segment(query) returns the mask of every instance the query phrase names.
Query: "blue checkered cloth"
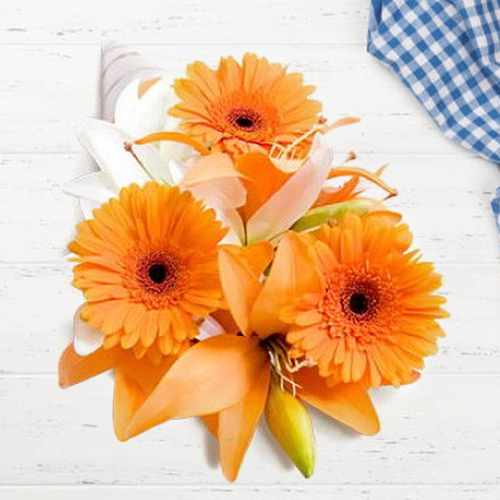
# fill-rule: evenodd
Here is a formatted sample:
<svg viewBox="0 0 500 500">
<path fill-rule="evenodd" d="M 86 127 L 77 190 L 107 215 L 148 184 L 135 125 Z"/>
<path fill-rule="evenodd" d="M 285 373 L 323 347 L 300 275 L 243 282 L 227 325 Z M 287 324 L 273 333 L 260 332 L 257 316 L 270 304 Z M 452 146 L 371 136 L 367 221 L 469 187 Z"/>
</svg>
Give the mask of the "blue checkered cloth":
<svg viewBox="0 0 500 500">
<path fill-rule="evenodd" d="M 368 51 L 395 72 L 398 76 L 412 91 L 447 137 L 493 162 L 500 163 L 500 0 L 373 0 L 368 39 Z"/>
</svg>

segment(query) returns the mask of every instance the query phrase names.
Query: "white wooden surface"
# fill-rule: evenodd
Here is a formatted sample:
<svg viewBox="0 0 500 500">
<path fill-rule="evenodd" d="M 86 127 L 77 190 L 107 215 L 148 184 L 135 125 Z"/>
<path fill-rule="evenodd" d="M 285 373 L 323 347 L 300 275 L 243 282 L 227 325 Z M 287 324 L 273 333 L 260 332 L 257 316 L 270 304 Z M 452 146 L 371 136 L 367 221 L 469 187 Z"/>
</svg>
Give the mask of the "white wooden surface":
<svg viewBox="0 0 500 500">
<path fill-rule="evenodd" d="M 500 493 L 500 246 L 489 207 L 494 187 L 500 184 L 499 170 L 445 140 L 402 85 L 365 52 L 368 0 L 284 0 L 243 2 L 190 0 L 185 2 L 142 0 L 135 2 L 22 0 L 1 3 L 0 12 L 0 439 L 0 499 L 157 499 L 190 500 L 194 498 L 259 500 L 264 498 L 329 500 L 334 498 L 372 500 L 498 500 Z M 81 297 L 69 285 L 70 269 L 63 255 L 77 217 L 76 202 L 60 193 L 62 184 L 87 170 L 70 126 L 94 112 L 100 39 L 111 38 L 132 43 L 179 74 L 186 63 L 198 57 L 213 63 L 221 55 L 256 51 L 304 72 L 308 81 L 318 85 L 318 95 L 325 103 L 327 117 L 356 113 L 364 119 L 361 125 L 339 133 L 334 142 L 339 153 L 356 148 L 365 166 L 374 167 L 389 161 L 388 180 L 399 187 L 401 195 L 392 205 L 404 211 L 427 258 L 435 260 L 443 274 L 452 317 L 445 325 L 448 335 L 417 385 L 399 390 L 383 389 L 374 396 L 382 421 L 382 432 L 373 438 L 357 437 L 314 412 L 318 448 L 317 473 L 307 482 L 288 466 L 262 429 L 255 439 L 236 485 L 227 485 L 216 468 L 215 445 L 196 421 L 177 421 L 124 444 L 114 441 L 111 424 L 112 383 L 106 375 L 66 391 L 58 389 L 55 375 L 58 355 L 69 337 L 71 317 Z"/>
</svg>

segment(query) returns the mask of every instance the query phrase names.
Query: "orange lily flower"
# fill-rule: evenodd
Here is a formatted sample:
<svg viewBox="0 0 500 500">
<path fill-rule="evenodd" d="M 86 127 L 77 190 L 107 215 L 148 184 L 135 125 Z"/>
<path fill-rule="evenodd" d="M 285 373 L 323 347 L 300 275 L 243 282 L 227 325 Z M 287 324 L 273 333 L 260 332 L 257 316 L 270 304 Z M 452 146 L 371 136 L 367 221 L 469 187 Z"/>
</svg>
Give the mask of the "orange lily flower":
<svg viewBox="0 0 500 500">
<path fill-rule="evenodd" d="M 268 279 L 262 284 L 263 274 L 273 258 L 273 247 L 266 241 L 247 247 L 226 246 L 219 251 L 219 266 L 221 283 L 228 306 L 240 330 L 240 335 L 224 334 L 199 343 L 187 351 L 176 361 L 132 419 L 128 431 L 128 438 L 141 433 L 153 426 L 170 419 L 205 415 L 205 422 L 218 438 L 221 464 L 225 477 L 231 481 L 236 479 L 243 459 L 268 400 L 271 379 L 287 376 L 272 360 L 283 354 L 284 336 L 286 325 L 280 321 L 279 311 L 292 297 L 316 284 L 319 277 L 308 261 L 308 248 L 301 237 L 291 232 L 280 241 Z M 379 421 L 364 385 L 355 383 L 339 385 L 331 390 L 313 368 L 303 368 L 296 374 L 297 386 L 296 396 L 358 432 L 370 435 L 379 431 Z"/>
<path fill-rule="evenodd" d="M 124 350 L 120 346 L 109 349 L 101 347 L 92 353 L 82 357 L 76 352 L 72 343 L 63 352 L 59 361 L 59 385 L 63 388 L 67 388 L 110 370 L 114 370 L 115 378 L 113 408 L 113 421 L 115 433 L 118 439 L 123 440 L 125 436 L 125 432 L 132 416 L 135 412 L 144 402 L 151 393 L 153 389 L 177 358 L 177 355 L 163 357 L 159 364 L 153 364 L 149 358 L 137 359 L 133 352 Z"/>
</svg>

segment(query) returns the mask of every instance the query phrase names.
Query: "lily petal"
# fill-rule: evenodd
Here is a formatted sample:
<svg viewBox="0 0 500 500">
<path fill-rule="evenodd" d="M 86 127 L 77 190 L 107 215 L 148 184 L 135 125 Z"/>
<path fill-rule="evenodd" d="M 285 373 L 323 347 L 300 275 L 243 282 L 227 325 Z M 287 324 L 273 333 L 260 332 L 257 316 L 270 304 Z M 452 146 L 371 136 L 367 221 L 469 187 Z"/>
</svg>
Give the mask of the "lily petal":
<svg viewBox="0 0 500 500">
<path fill-rule="evenodd" d="M 371 435 L 378 433 L 380 426 L 378 416 L 365 387 L 362 383 L 338 384 L 332 387 L 328 387 L 323 378 L 318 375 L 315 369 L 305 369 L 299 371 L 295 380 L 301 387 L 298 391 L 298 397 L 315 407 L 324 413 L 362 434 Z"/>
<path fill-rule="evenodd" d="M 81 356 L 85 356 L 90 354 L 100 348 L 104 337 L 102 333 L 88 324 L 87 322 L 81 319 L 80 312 L 83 306 L 80 306 L 75 313 L 73 321 L 73 345 L 76 353 Z"/>
<path fill-rule="evenodd" d="M 261 241 L 261 242 L 251 245 L 243 247 L 238 247 L 230 246 L 226 247 L 231 254 L 241 257 L 259 279 L 262 274 L 263 274 L 272 261 L 274 254 L 274 250 L 272 244 L 267 241 Z"/>
<path fill-rule="evenodd" d="M 200 417 L 202 421 L 205 425 L 210 433 L 214 438 L 218 439 L 219 414 L 211 414 L 209 415 L 205 415 Z"/>
<path fill-rule="evenodd" d="M 237 170 L 233 168 L 233 164 L 229 156 L 221 153 L 215 153 L 198 158 L 194 163 L 187 171 L 181 183 L 181 187 L 190 190 L 195 197 L 204 201 L 210 207 L 224 210 L 242 206 L 246 200 L 246 191 L 240 179 L 241 175 Z"/>
<path fill-rule="evenodd" d="M 75 352 L 73 344 L 70 344 L 63 353 L 59 361 L 59 384 L 62 388 L 66 388 L 84 381 L 108 370 L 114 368 L 120 359 L 121 349 L 119 348 L 107 349 L 101 348 L 86 356 L 80 356 Z"/>
<path fill-rule="evenodd" d="M 163 69 L 155 65 L 144 56 L 129 46 L 110 41 L 103 43 L 102 47 L 101 76 L 101 96 L 102 114 L 104 118 L 109 121 L 113 121 L 117 100 L 128 84 L 138 78 L 154 78 L 163 73 Z"/>
<path fill-rule="evenodd" d="M 93 216 L 93 211 L 98 208 L 102 205 L 102 203 L 82 198 L 79 199 L 79 204 L 82 215 L 84 219 L 91 219 Z"/>
<path fill-rule="evenodd" d="M 126 430 L 134 414 L 144 401 L 146 397 L 144 393 L 136 382 L 128 376 L 127 372 L 119 366 L 115 371 L 115 380 L 113 404 L 113 422 L 116 437 L 121 441 L 126 440 Z"/>
<path fill-rule="evenodd" d="M 126 86 L 118 98 L 116 103 L 115 112 L 115 125 L 131 137 L 141 137 L 159 130 L 164 130 L 168 109 L 174 105 L 177 100 L 169 82 L 164 78 L 149 79 L 151 80 L 136 79 Z"/>
<path fill-rule="evenodd" d="M 267 242 L 260 243 L 249 247 L 241 247 L 229 246 L 221 248 L 218 256 L 221 283 L 224 294 L 232 314 L 241 331 L 246 335 L 250 334 L 250 313 L 261 288 L 260 276 L 270 262 L 273 254 L 272 246 Z"/>
<path fill-rule="evenodd" d="M 247 199 L 244 207 L 240 209 L 241 216 L 246 221 L 275 193 L 283 186 L 290 177 L 290 174 L 283 171 L 275 165 L 270 157 L 266 154 L 258 152 L 251 152 L 238 156 L 235 160 L 235 167 L 243 176 L 242 180 L 247 193 Z"/>
<path fill-rule="evenodd" d="M 261 288 L 260 284 L 253 273 L 241 262 L 235 257 L 225 250 L 221 249 L 218 256 L 219 268 L 219 274 L 224 295 L 234 318 L 241 332 L 247 335 L 250 333 L 250 312 L 256 298 Z"/>
<path fill-rule="evenodd" d="M 294 175 L 251 216 L 247 223 L 247 235 L 248 243 L 264 239 L 271 239 L 287 230 L 313 205 L 319 194 L 325 181 L 328 177 L 333 159 L 333 151 L 316 140 L 309 159 L 304 166 L 297 171 Z"/>
<path fill-rule="evenodd" d="M 122 441 L 126 439 L 128 425 L 138 409 L 144 402 L 151 393 L 162 377 L 172 365 L 176 358 L 173 356 L 168 357 L 159 365 L 155 365 L 146 359 L 139 360 L 131 353 L 124 353 L 124 355 L 118 364 L 115 370 L 115 382 L 113 408 L 113 420 L 115 433 L 118 439 Z"/>
<path fill-rule="evenodd" d="M 153 145 L 132 145 L 132 152 L 125 149 L 124 144 L 131 144 L 132 139 L 113 124 L 100 120 L 88 119 L 76 134 L 81 144 L 94 159 L 102 171 L 106 173 L 116 191 L 133 183 L 143 184 L 152 178 L 169 182 L 170 176 L 166 163 L 161 158 L 158 150 Z"/>
<path fill-rule="evenodd" d="M 189 169 L 185 162 L 181 162 L 176 160 L 169 160 L 169 170 L 171 177 L 173 185 L 179 185 L 181 184 L 186 173 Z"/>
<path fill-rule="evenodd" d="M 170 419 L 206 415 L 216 413 L 237 403 L 247 394 L 261 370 L 267 358 L 266 354 L 254 339 L 231 335 L 220 335 L 198 343 L 183 354 L 162 379 L 131 421 L 127 434 L 129 438 Z"/>
<path fill-rule="evenodd" d="M 320 278 L 306 244 L 302 237 L 292 232 L 288 232 L 280 242 L 270 273 L 261 292 L 257 298 L 251 313 L 251 325 L 253 330 L 263 337 L 279 332 L 284 332 L 288 326 L 279 319 L 280 311 L 294 299 L 305 293 L 319 291 L 321 286 Z"/>
<path fill-rule="evenodd" d="M 64 185 L 63 189 L 65 193 L 79 198 L 93 201 L 102 204 L 109 200 L 111 197 L 115 196 L 118 192 L 109 175 L 102 171 L 87 174 L 72 180 Z"/>
<path fill-rule="evenodd" d="M 221 411 L 219 414 L 218 435 L 220 450 L 220 460 L 224 476 L 230 481 L 234 481 L 237 477 L 242 462 L 264 409 L 268 394 L 270 378 L 270 373 L 269 364 L 262 371 L 259 378 L 255 381 L 254 385 L 247 394 L 239 403 Z"/>
<path fill-rule="evenodd" d="M 222 242 L 225 244 L 245 244 L 245 230 L 244 225 L 239 213 L 236 209 L 216 210 L 217 218 L 227 227 L 229 228 L 228 234 L 225 237 Z"/>
<path fill-rule="evenodd" d="M 238 335 L 239 331 L 239 328 L 234 320 L 234 319 L 230 312 L 226 310 L 219 309 L 211 314 L 219 324 L 221 324 L 226 334 Z"/>
</svg>

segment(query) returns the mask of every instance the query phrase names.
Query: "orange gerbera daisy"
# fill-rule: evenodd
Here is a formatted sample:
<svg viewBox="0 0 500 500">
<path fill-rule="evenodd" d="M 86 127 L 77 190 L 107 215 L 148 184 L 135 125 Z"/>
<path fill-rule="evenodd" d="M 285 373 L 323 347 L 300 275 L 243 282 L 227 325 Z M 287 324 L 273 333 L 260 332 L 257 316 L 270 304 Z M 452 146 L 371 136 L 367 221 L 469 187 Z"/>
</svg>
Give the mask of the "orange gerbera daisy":
<svg viewBox="0 0 500 500">
<path fill-rule="evenodd" d="M 124 349 L 132 349 L 138 359 L 147 352 L 153 356 L 175 354 L 185 342 L 197 335 L 196 319 L 203 318 L 220 306 L 222 297 L 217 272 L 216 246 L 226 233 L 211 210 L 207 210 L 187 192 L 150 181 L 144 188 L 133 185 L 122 190 L 118 199 L 112 199 L 94 212 L 94 219 L 82 222 L 78 227 L 76 238 L 69 246 L 79 263 L 74 269 L 74 285 L 83 291 L 87 301 L 81 310 L 81 318 L 105 335 L 103 346 L 108 349 L 119 345 Z"/>
<path fill-rule="evenodd" d="M 260 58 L 253 54 L 245 54 L 241 65 L 233 57 L 221 58 L 217 71 L 212 70 L 201 62 L 196 62 L 188 66 L 187 71 L 188 78 L 175 80 L 174 89 L 181 101 L 170 110 L 170 114 L 181 119 L 182 129 L 191 136 L 200 138 L 207 145 L 229 151 L 244 152 L 253 146 L 268 148 L 274 143 L 287 144 L 311 129 L 318 122 L 321 103 L 307 98 L 314 90 L 314 86 L 305 86 L 301 75 L 297 73 L 288 73 L 283 65 L 270 63 L 266 58 Z"/>
<path fill-rule="evenodd" d="M 311 236 L 312 245 L 321 285 L 295 297 L 293 304 L 283 308 L 280 319 L 292 326 L 288 331 L 287 340 L 293 347 L 293 356 L 306 359 L 317 365 L 321 376 L 327 377 L 330 384 L 364 381 L 372 387 L 387 383 L 397 386 L 414 380 L 423 365 L 423 358 L 436 352 L 436 339 L 444 334 L 435 319 L 448 316 L 441 307 L 445 299 L 433 293 L 441 286 L 441 276 L 435 273 L 431 263 L 420 262 L 417 250 L 408 252 L 412 238 L 407 226 L 399 223 L 400 215 L 388 212 L 375 212 L 365 216 L 349 214 L 337 225 L 323 227 Z"/>
<path fill-rule="evenodd" d="M 173 363 L 192 343 L 191 339 L 198 334 L 198 322 L 221 305 L 222 294 L 217 274 L 217 245 L 225 233 L 211 210 L 207 210 L 188 193 L 150 181 L 143 189 L 133 185 L 122 190 L 118 199 L 112 199 L 94 212 L 94 219 L 82 222 L 78 227 L 76 238 L 69 247 L 77 256 L 78 263 L 74 269 L 74 285 L 84 291 L 87 301 L 77 313 L 75 320 L 75 336 L 104 335 L 102 345 L 87 355 L 79 356 L 72 343 L 62 354 L 59 364 L 59 382 L 62 387 L 69 387 L 111 369 L 115 371 L 114 409 L 113 414 L 115 433 L 119 439 L 125 439 L 130 420 L 145 401 Z"/>
</svg>

